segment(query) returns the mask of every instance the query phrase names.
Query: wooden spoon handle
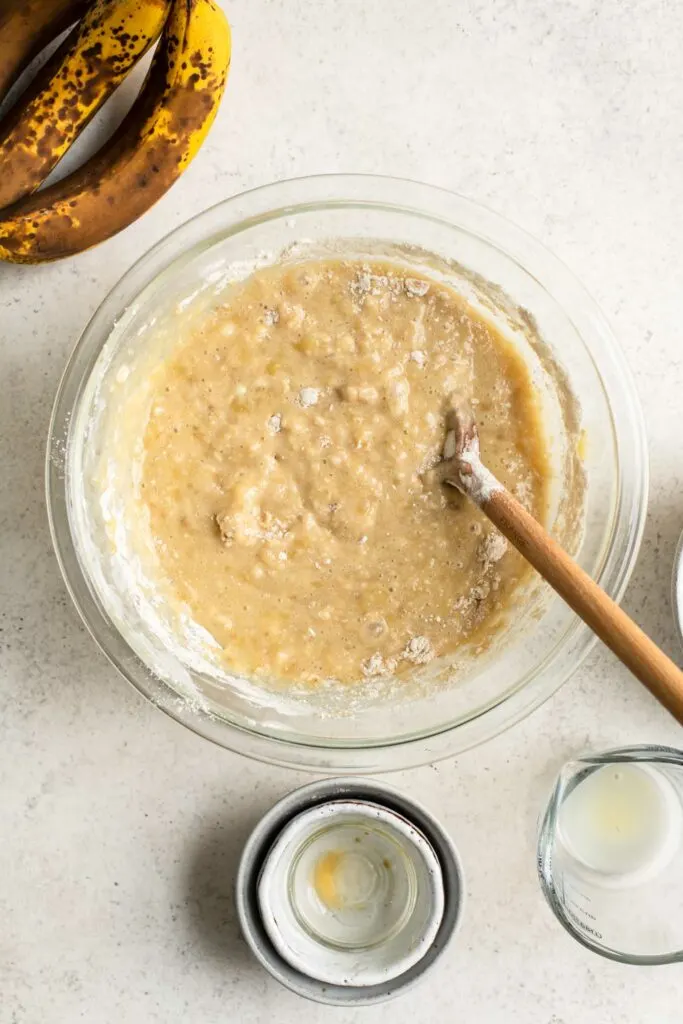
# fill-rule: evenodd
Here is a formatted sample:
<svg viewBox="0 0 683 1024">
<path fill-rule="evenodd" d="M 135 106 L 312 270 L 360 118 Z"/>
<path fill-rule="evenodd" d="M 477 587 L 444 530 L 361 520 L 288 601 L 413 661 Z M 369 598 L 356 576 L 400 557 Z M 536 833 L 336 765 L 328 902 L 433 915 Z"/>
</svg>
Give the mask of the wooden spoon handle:
<svg viewBox="0 0 683 1024">
<path fill-rule="evenodd" d="M 485 514 L 595 633 L 671 713 L 679 723 L 683 725 L 683 673 L 606 593 L 567 554 L 534 518 L 504 488 L 497 488 L 479 499 L 478 503 Z"/>
</svg>

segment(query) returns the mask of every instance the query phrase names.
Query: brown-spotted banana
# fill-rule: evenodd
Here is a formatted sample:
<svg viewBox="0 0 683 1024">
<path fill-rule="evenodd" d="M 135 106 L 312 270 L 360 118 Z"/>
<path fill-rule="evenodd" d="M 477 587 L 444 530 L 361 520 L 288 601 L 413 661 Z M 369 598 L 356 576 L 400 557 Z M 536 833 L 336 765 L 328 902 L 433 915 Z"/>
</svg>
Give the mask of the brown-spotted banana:
<svg viewBox="0 0 683 1024">
<path fill-rule="evenodd" d="M 0 210 L 37 189 L 123 78 L 160 34 L 170 6 L 169 0 L 94 0 L 75 29 L 70 33 L 0 124 Z"/>
<path fill-rule="evenodd" d="M 26 198 L 0 214 L 0 259 L 13 262 L 36 263 L 73 255 L 107 239 L 139 217 L 171 187 L 197 153 L 215 117 L 226 82 L 231 50 L 230 30 L 224 14 L 213 0 L 173 0 L 171 11 L 142 92 L 114 136 L 93 158 L 60 182 Z"/>
<path fill-rule="evenodd" d="M 89 0 L 1 0 L 0 5 L 0 101 L 30 62 L 54 39 L 81 17 L 88 5 Z"/>
</svg>

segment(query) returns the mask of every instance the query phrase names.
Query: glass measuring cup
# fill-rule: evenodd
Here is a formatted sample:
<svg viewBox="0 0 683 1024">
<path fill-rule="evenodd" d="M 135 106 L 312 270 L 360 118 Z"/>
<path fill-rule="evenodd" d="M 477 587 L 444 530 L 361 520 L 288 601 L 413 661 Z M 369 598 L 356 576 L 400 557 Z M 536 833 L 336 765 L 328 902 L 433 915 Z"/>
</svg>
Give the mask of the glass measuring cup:
<svg viewBox="0 0 683 1024">
<path fill-rule="evenodd" d="M 558 920 L 577 941 L 599 954 L 624 963 L 649 965 L 683 960 L 683 752 L 668 747 L 636 746 L 578 758 L 562 767 L 540 825 L 536 863 L 543 892 Z"/>
</svg>

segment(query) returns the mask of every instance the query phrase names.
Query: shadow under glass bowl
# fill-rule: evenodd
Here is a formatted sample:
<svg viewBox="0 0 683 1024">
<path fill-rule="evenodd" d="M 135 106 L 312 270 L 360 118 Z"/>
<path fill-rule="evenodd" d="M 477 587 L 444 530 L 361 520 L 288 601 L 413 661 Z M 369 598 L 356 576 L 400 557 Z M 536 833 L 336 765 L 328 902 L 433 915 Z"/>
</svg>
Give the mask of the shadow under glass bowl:
<svg viewBox="0 0 683 1024">
<path fill-rule="evenodd" d="M 139 341 L 150 319 L 232 267 L 262 265 L 277 260 L 280 253 L 330 244 L 342 255 L 392 253 L 405 266 L 424 267 L 424 254 L 433 254 L 443 278 L 475 302 L 480 281 L 493 283 L 495 292 L 532 327 L 556 359 L 581 408 L 582 456 L 586 474 L 583 531 L 573 556 L 618 601 L 628 581 L 641 541 L 647 498 L 647 456 L 642 414 L 628 367 L 600 311 L 566 267 L 530 236 L 486 209 L 458 195 L 415 182 L 361 175 L 331 175 L 279 182 L 230 198 L 178 228 L 140 259 L 117 284 L 94 315 L 71 356 L 58 391 L 50 428 L 46 472 L 50 527 L 59 563 L 75 605 L 98 644 L 121 673 L 156 705 L 199 734 L 223 746 L 272 763 L 319 771 L 350 772 L 392 770 L 448 757 L 480 743 L 520 720 L 557 690 L 591 648 L 594 637 L 557 596 L 547 594 L 542 607 L 486 655 L 477 659 L 449 685 L 387 702 L 366 703 L 351 711 L 324 714 L 304 701 L 281 712 L 271 701 L 260 706 L 252 697 L 191 671 L 193 699 L 178 684 L 179 672 L 168 655 L 168 671 L 150 668 L 143 622 L 125 628 L 83 554 L 81 505 L 91 408 L 98 399 L 97 380 L 116 366 L 117 353 Z"/>
</svg>

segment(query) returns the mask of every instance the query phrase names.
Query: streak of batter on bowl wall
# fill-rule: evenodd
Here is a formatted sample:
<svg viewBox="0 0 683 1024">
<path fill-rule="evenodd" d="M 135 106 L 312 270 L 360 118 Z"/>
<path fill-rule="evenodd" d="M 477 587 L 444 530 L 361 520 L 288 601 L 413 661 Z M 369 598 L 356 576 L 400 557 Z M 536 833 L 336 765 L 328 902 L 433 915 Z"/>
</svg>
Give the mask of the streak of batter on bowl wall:
<svg viewBox="0 0 683 1024">
<path fill-rule="evenodd" d="M 449 287 L 387 263 L 329 259 L 267 268 L 238 284 L 200 326 L 179 339 L 172 353 L 153 370 L 152 397 L 141 453 L 139 501 L 150 530 L 167 599 L 184 605 L 220 645 L 220 658 L 228 670 L 256 678 L 312 684 L 331 678 L 348 684 L 371 676 L 400 675 L 467 642 L 485 643 L 499 631 L 506 612 L 530 569 L 472 504 L 444 490 L 433 468 L 442 456 L 445 411 L 454 392 L 466 395 L 474 406 L 488 465 L 536 518 L 544 519 L 549 471 L 539 409 L 527 366 L 511 344 Z"/>
</svg>

